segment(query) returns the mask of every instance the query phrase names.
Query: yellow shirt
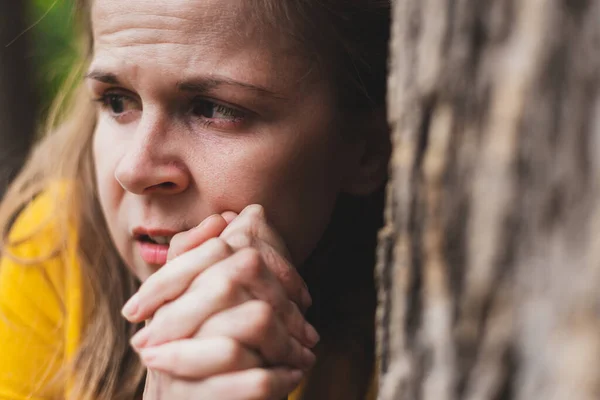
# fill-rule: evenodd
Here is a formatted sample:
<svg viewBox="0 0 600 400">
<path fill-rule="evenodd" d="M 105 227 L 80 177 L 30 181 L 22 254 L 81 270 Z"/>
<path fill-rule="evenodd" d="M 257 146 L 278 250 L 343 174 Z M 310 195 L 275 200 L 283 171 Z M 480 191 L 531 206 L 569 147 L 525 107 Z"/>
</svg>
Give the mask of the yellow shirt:
<svg viewBox="0 0 600 400">
<path fill-rule="evenodd" d="M 26 260 L 44 259 L 43 262 L 24 264 L 4 255 L 0 262 L 0 400 L 56 400 L 68 398 L 68 385 L 66 376 L 56 374 L 74 358 L 80 340 L 82 317 L 81 273 L 74 251 L 74 246 L 67 246 L 68 251 L 47 258 L 56 247 L 57 241 L 55 234 L 58 230 L 52 228 L 52 223 L 42 225 L 42 221 L 47 220 L 52 209 L 52 198 L 48 195 L 41 195 L 19 217 L 13 226 L 10 236 L 13 241 L 34 235 L 29 239 L 10 248 L 10 254 Z M 290 400 L 298 400 L 300 389 L 290 396 Z M 74 243 L 75 234 L 71 231 L 67 243 Z M 367 400 L 376 399 L 374 389 Z"/>
<path fill-rule="evenodd" d="M 48 259 L 57 244 L 56 232 L 49 220 L 49 212 L 52 200 L 49 194 L 35 200 L 19 217 L 13 226 L 10 236 L 11 240 L 17 240 L 33 235 L 30 239 L 10 248 L 8 253 L 25 260 L 47 259 L 42 263 L 21 264 L 4 253 L 0 263 L 0 400 L 43 399 L 62 399 L 66 397 L 66 379 L 57 379 L 57 374 L 65 363 L 71 361 L 77 349 L 81 330 L 81 314 L 82 306 L 80 273 L 73 251 L 62 252 Z"/>
</svg>

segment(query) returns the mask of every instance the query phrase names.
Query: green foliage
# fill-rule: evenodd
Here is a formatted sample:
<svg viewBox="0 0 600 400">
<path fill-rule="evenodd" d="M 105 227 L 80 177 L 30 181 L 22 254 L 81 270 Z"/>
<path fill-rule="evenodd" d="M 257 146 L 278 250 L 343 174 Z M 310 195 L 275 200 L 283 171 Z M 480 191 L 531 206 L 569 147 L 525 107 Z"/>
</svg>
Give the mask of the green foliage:
<svg viewBox="0 0 600 400">
<path fill-rule="evenodd" d="M 73 24 L 74 20 L 72 0 L 29 0 L 29 23 L 32 28 L 29 32 L 32 46 L 32 62 L 35 73 L 34 78 L 34 84 L 37 89 L 40 103 L 40 110 L 42 117 L 46 114 L 51 103 L 70 71 L 78 55 L 73 33 Z"/>
</svg>

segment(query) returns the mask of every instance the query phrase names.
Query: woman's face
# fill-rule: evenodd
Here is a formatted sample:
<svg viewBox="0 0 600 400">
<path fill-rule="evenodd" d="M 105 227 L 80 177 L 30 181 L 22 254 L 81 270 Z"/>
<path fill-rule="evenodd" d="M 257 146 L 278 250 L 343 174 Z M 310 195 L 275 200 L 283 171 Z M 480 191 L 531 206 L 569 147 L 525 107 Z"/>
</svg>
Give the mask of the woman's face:
<svg viewBox="0 0 600 400">
<path fill-rule="evenodd" d="M 211 214 L 227 211 L 240 212 L 247 204 L 263 204 L 271 225 L 282 235 L 296 264 L 302 263 L 314 248 L 328 222 L 337 196 L 352 172 L 359 156 L 357 145 L 345 137 L 330 86 L 301 53 L 300 49 L 282 35 L 264 29 L 244 12 L 244 1 L 212 0 L 95 0 L 92 14 L 95 47 L 87 81 L 92 94 L 99 102 L 98 122 L 94 138 L 94 154 L 99 197 L 113 240 L 125 262 L 143 280 L 161 266 L 142 254 L 139 241 L 141 234 L 168 236 L 192 228 Z"/>
</svg>

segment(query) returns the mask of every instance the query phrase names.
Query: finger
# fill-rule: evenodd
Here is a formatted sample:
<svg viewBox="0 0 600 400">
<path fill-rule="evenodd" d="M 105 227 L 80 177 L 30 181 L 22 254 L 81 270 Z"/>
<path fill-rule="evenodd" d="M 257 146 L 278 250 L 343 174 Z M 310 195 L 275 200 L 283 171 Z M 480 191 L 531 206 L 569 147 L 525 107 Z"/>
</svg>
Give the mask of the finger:
<svg viewBox="0 0 600 400">
<path fill-rule="evenodd" d="M 252 350 L 245 347 L 234 339 L 223 337 L 211 337 L 213 338 L 176 340 L 156 347 L 147 348 L 140 350 L 140 357 L 146 367 L 166 373 L 178 378 L 199 380 L 217 374 L 233 372 L 262 366 L 262 359 Z"/>
<path fill-rule="evenodd" d="M 247 247 L 255 247 L 262 253 L 267 265 L 280 280 L 290 298 L 299 305 L 303 312 L 313 303 L 305 283 L 290 262 L 291 257 L 285 244 L 278 234 L 273 230 L 267 222 L 265 211 L 262 206 L 255 204 L 247 207 L 230 223 L 220 236 L 235 250 Z"/>
<path fill-rule="evenodd" d="M 226 211 L 221 214 L 222 217 L 226 220 L 227 224 L 230 224 L 238 215 L 238 214 L 232 211 Z"/>
<path fill-rule="evenodd" d="M 212 265 L 224 259 L 232 254 L 232 249 L 221 239 L 213 238 L 201 245 L 181 255 L 150 276 L 142 285 L 138 291 L 126 304 L 123 309 L 123 315 L 131 322 L 140 322 L 152 316 L 160 306 L 180 296 L 200 273 Z"/>
<path fill-rule="evenodd" d="M 200 224 L 194 228 L 176 235 L 171 239 L 167 259 L 169 261 L 212 238 L 218 237 L 228 225 L 227 221 L 222 215 L 216 214 L 208 217 Z"/>
<path fill-rule="evenodd" d="M 260 253 L 255 248 L 244 248 L 227 259 L 216 264 L 196 279 L 191 288 L 198 286 L 208 286 L 212 280 L 228 280 L 242 284 L 254 298 L 268 302 L 284 322 L 290 334 L 307 347 L 314 347 L 320 338 L 313 327 L 309 325 L 295 303 L 290 301 L 280 282 L 266 266 Z"/>
<path fill-rule="evenodd" d="M 277 250 L 268 244 L 263 243 L 259 246 L 259 250 L 267 266 L 277 278 L 292 301 L 297 304 L 301 311 L 305 313 L 312 304 L 312 299 L 304 281 L 294 266 L 285 258 L 281 256 Z"/>
<path fill-rule="evenodd" d="M 243 286 L 235 283 L 230 280 L 215 276 L 209 283 L 194 290 L 189 290 L 174 300 L 162 306 L 155 314 L 151 322 L 132 337 L 131 344 L 136 349 L 161 345 L 167 342 L 191 337 L 199 330 L 201 325 L 211 316 L 226 309 L 236 306 L 253 298 Z"/>
<path fill-rule="evenodd" d="M 274 368 L 270 369 L 256 368 L 242 371 L 219 375 L 206 379 L 203 383 L 201 392 L 197 398 L 213 398 L 223 400 L 253 400 L 257 399 L 266 400 L 279 400 L 283 398 L 293 391 L 299 384 L 303 377 L 302 371 L 283 368 Z"/>
<path fill-rule="evenodd" d="M 221 234 L 224 238 L 233 237 L 237 237 L 236 233 L 242 232 L 246 234 L 246 238 L 251 240 L 255 238 L 260 239 L 278 250 L 286 258 L 291 259 L 288 249 L 283 241 L 268 224 L 264 208 L 256 203 L 248 206 L 233 220 L 229 224 Z M 238 248 L 251 246 L 254 243 L 247 241 L 240 241 L 242 242 L 232 244 L 233 247 Z"/>
<path fill-rule="evenodd" d="M 229 337 L 238 341 L 244 345 L 256 350 L 260 353 L 269 365 L 285 365 L 289 367 L 307 370 L 311 368 L 315 361 L 315 356 L 311 351 L 300 344 L 297 340 L 290 336 L 287 329 L 268 304 L 258 300 L 251 300 L 233 308 L 216 314 L 210 318 L 201 326 L 199 331 L 195 336 L 199 338 L 221 336 Z"/>
</svg>

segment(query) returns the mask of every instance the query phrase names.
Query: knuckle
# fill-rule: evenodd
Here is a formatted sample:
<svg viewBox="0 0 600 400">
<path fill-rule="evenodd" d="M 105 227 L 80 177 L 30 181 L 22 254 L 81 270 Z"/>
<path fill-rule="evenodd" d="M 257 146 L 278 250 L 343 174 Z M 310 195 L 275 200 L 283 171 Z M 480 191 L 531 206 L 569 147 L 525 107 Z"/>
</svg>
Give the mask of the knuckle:
<svg viewBox="0 0 600 400">
<path fill-rule="evenodd" d="M 274 321 L 275 315 L 274 311 L 270 305 L 265 302 L 257 300 L 251 303 L 251 309 L 249 313 L 254 318 L 253 324 L 254 328 L 257 332 L 264 333 L 268 332 L 272 328 Z"/>
<path fill-rule="evenodd" d="M 279 253 L 278 251 L 271 246 L 267 245 L 261 247 L 261 255 L 264 262 L 267 266 L 269 266 L 272 272 L 275 273 L 279 280 L 283 282 L 290 281 L 293 279 L 293 275 L 292 268 Z"/>
<path fill-rule="evenodd" d="M 280 364 L 285 364 L 287 363 L 294 364 L 295 360 L 294 361 L 293 347 L 288 337 L 284 341 L 283 338 L 278 340 L 278 344 L 271 349 L 271 357 L 275 363 Z"/>
<path fill-rule="evenodd" d="M 170 347 L 170 351 L 164 355 L 164 364 L 174 371 L 176 373 L 180 373 L 183 361 L 182 352 L 181 346 L 174 343 Z"/>
<path fill-rule="evenodd" d="M 263 262 L 262 257 L 259 251 L 253 248 L 249 248 L 239 252 L 240 262 L 241 265 L 244 269 L 244 271 L 252 276 L 259 276 L 262 272 Z"/>
<path fill-rule="evenodd" d="M 268 371 L 264 370 L 258 370 L 253 376 L 249 383 L 249 391 L 251 394 L 250 398 L 253 400 L 260 400 L 270 397 L 272 393 L 271 377 Z"/>
<path fill-rule="evenodd" d="M 156 276 L 152 281 L 148 281 L 154 276 L 151 276 L 148 280 L 146 288 L 147 293 L 151 293 L 155 296 L 159 293 L 163 293 L 167 291 L 169 289 L 169 285 L 165 280 L 161 279 L 160 278 L 159 280 L 160 276 Z M 142 299 L 140 299 L 140 304 L 142 301 Z"/>
<path fill-rule="evenodd" d="M 265 211 L 263 206 L 258 204 L 253 204 L 248 206 L 240 213 L 240 217 L 237 221 L 237 228 L 248 233 L 252 235 L 257 233 L 260 227 L 266 220 L 266 216 Z"/>
<path fill-rule="evenodd" d="M 227 236 L 227 243 L 232 247 L 238 249 L 249 247 L 253 246 L 253 241 L 250 235 L 243 231 L 237 231 Z"/>
<path fill-rule="evenodd" d="M 288 308 L 285 310 L 283 310 L 283 318 L 296 324 L 301 325 L 304 323 L 305 319 L 298 305 L 292 300 L 287 301 Z"/>
<path fill-rule="evenodd" d="M 286 343 L 284 351 L 285 352 L 284 357 L 285 357 L 292 360 L 300 358 L 303 350 L 303 347 L 295 338 L 291 337 L 290 340 Z"/>
<path fill-rule="evenodd" d="M 212 287 L 218 297 L 224 299 L 229 299 L 235 297 L 237 293 L 238 289 L 238 285 L 233 281 L 224 277 L 222 278 L 213 280 Z"/>
<path fill-rule="evenodd" d="M 220 349 L 220 354 L 222 354 L 224 362 L 228 367 L 236 366 L 243 357 L 244 348 L 236 341 L 232 339 L 223 337 L 218 340 L 217 342 Z"/>
<path fill-rule="evenodd" d="M 146 293 L 158 293 L 165 287 L 160 278 L 160 270 L 155 273 L 149 276 L 142 284 L 137 292 L 140 297 L 145 296 Z M 145 303 L 140 298 L 140 304 Z"/>
<path fill-rule="evenodd" d="M 298 347 L 296 345 L 300 346 L 298 342 L 292 337 L 289 337 L 288 340 L 285 340 L 279 349 L 278 357 L 279 355 L 280 359 L 293 362 L 296 357 Z"/>
<path fill-rule="evenodd" d="M 290 333 L 295 337 L 304 338 L 305 334 L 304 332 L 305 328 L 306 320 L 302 313 L 296 304 L 292 301 L 288 301 L 289 309 L 283 311 L 280 315 L 282 320 Z"/>
<path fill-rule="evenodd" d="M 228 256 L 233 253 L 231 248 L 228 243 L 224 240 L 220 238 L 211 238 L 206 242 L 206 246 L 208 246 L 213 253 L 223 258 Z"/>
<path fill-rule="evenodd" d="M 157 310 L 152 318 L 152 322 L 150 323 L 149 328 L 160 327 L 164 326 L 168 324 L 169 316 L 170 303 L 167 303 L 167 304 Z"/>
</svg>

